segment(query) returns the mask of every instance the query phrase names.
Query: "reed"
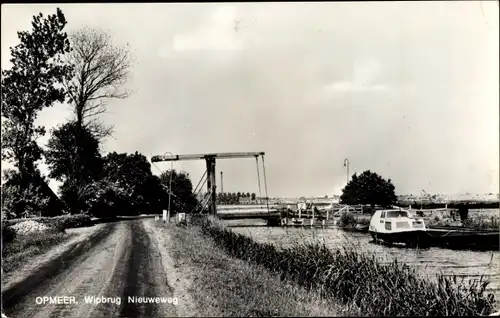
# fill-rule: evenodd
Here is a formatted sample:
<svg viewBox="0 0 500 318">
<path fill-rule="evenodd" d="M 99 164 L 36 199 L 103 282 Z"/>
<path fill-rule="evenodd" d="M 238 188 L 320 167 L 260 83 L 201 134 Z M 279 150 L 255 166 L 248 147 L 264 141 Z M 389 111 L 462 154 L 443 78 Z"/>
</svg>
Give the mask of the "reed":
<svg viewBox="0 0 500 318">
<path fill-rule="evenodd" d="M 208 218 L 198 219 L 202 233 L 212 238 L 214 242 L 231 256 L 260 265 L 280 275 L 281 279 L 295 282 L 304 287 L 319 291 L 322 297 L 334 299 L 354 308 L 358 308 L 363 315 L 372 316 L 435 316 L 439 315 L 450 316 L 484 315 L 493 312 L 495 301 L 494 296 L 485 292 L 488 282 L 481 279 L 470 282 L 457 281 L 456 277 L 438 276 L 436 280 L 420 275 L 412 268 L 395 260 L 387 264 L 383 264 L 374 256 L 361 251 L 353 245 L 333 250 L 322 244 L 304 243 L 281 249 L 272 244 L 258 243 L 246 236 L 234 232 Z"/>
</svg>

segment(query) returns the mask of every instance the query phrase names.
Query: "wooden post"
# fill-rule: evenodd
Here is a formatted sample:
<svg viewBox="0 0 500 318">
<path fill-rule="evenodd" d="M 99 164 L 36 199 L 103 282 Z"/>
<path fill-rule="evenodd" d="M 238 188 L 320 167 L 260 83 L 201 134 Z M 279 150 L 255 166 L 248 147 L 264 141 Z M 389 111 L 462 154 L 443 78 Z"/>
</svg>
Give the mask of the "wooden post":
<svg viewBox="0 0 500 318">
<path fill-rule="evenodd" d="M 301 216 L 301 209 L 299 206 L 298 211 L 298 217 L 300 220 Z"/>
<path fill-rule="evenodd" d="M 215 159 L 214 157 L 212 160 L 212 194 L 212 199 L 211 197 L 212 203 L 212 207 L 213 215 L 215 215 L 217 214 L 216 205 L 217 192 L 216 191 L 217 186 L 216 185 L 216 175 L 215 168 L 216 164 Z"/>
<path fill-rule="evenodd" d="M 326 214 L 326 220 L 328 220 L 329 216 L 329 212 L 327 209 Z"/>
<path fill-rule="evenodd" d="M 212 188 L 211 169 L 211 159 L 209 158 L 205 158 L 206 162 L 207 180 L 207 191 L 209 194 Z M 212 214 L 213 211 L 210 210 L 210 214 Z"/>
<path fill-rule="evenodd" d="M 207 189 L 210 194 L 211 198 L 210 210 L 210 214 L 215 215 L 216 215 L 216 186 L 215 165 L 215 158 L 209 157 L 206 158 L 207 176 Z"/>
</svg>

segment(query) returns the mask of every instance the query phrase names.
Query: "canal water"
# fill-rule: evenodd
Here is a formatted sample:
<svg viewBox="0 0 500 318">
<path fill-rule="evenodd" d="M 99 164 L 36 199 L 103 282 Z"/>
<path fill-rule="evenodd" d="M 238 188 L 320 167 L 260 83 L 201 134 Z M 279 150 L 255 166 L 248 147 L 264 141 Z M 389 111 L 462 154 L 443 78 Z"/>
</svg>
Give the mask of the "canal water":
<svg viewBox="0 0 500 318">
<path fill-rule="evenodd" d="M 263 222 L 258 220 L 228 220 L 223 222 L 234 231 L 252 237 L 255 241 L 271 243 L 285 247 L 302 242 L 324 242 L 328 247 L 336 248 L 348 245 L 354 245 L 360 250 L 374 254 L 383 262 L 390 262 L 395 258 L 400 262 L 413 266 L 423 275 L 434 276 L 439 273 L 467 280 L 483 278 L 489 280 L 488 290 L 495 295 L 497 302 L 497 308 L 500 303 L 500 251 L 463 251 L 440 248 L 418 249 L 411 249 L 403 247 L 390 247 L 373 243 L 370 234 L 346 232 L 338 228 L 328 229 L 294 228 L 266 227 Z"/>
</svg>

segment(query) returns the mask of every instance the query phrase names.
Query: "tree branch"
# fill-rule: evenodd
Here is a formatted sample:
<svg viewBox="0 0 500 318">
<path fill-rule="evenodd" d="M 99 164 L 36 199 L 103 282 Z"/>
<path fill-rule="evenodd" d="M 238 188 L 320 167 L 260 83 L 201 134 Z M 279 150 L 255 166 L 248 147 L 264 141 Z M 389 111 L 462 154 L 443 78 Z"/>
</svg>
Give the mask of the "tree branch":
<svg viewBox="0 0 500 318">
<path fill-rule="evenodd" d="M 76 65 L 75 77 L 67 84 L 71 89 L 72 104 L 77 118 L 81 125 L 85 125 L 106 112 L 106 105 L 105 101 L 111 99 L 123 99 L 129 96 L 131 92 L 120 89 L 126 82 L 130 74 L 129 70 L 131 65 L 130 53 L 128 47 L 114 46 L 108 34 L 100 30 L 88 28 L 84 28 L 70 35 L 73 51 L 70 58 L 73 65 Z"/>
</svg>

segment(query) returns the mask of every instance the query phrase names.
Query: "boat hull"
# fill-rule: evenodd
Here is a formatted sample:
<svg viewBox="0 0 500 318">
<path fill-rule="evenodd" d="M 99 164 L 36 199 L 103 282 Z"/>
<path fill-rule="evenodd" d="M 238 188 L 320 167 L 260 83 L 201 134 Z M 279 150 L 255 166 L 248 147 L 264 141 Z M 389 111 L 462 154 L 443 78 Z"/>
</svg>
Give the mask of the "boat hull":
<svg viewBox="0 0 500 318">
<path fill-rule="evenodd" d="M 500 246 L 500 231 L 479 231 L 460 229 L 432 228 L 427 228 L 425 239 L 431 244 L 437 246 L 445 246 L 450 248 L 465 249 L 491 249 L 498 250 Z"/>
<path fill-rule="evenodd" d="M 384 233 L 369 231 L 375 241 L 389 244 L 398 243 L 403 243 L 410 247 L 443 247 L 455 249 L 475 249 L 498 250 L 500 246 L 500 232 L 492 232 L 459 230 L 455 229 L 451 230 L 429 228 L 425 230 L 400 232 L 394 233 Z"/>
<path fill-rule="evenodd" d="M 405 244 L 408 246 L 418 246 L 427 245 L 427 243 L 425 231 L 421 230 L 417 230 L 413 231 L 404 231 L 400 232 L 384 233 L 380 232 L 370 231 L 370 233 L 375 242 L 394 244 L 393 243 Z"/>
</svg>

